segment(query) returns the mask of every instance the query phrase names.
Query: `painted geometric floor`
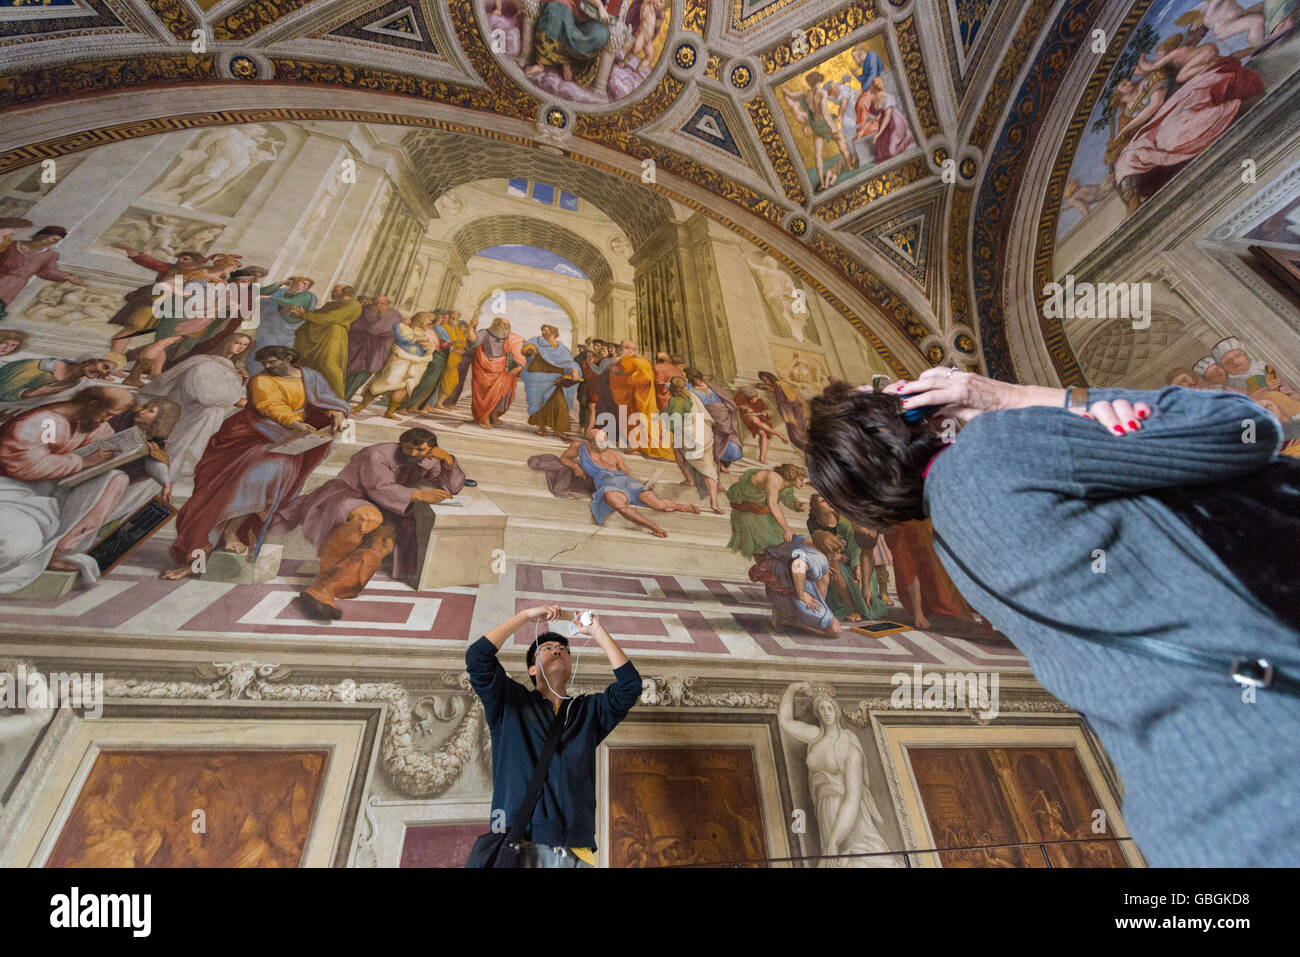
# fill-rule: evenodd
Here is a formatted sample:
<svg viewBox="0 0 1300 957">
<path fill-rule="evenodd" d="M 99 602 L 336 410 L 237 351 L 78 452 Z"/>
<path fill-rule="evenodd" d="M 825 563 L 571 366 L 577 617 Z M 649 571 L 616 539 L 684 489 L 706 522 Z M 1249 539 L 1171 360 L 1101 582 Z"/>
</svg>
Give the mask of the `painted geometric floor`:
<svg viewBox="0 0 1300 957">
<path fill-rule="evenodd" d="M 340 603 L 345 616 L 338 622 L 317 622 L 303 616 L 297 593 L 311 582 L 315 563 L 285 558 L 279 576 L 263 584 L 238 585 L 196 580 L 169 582 L 158 578 L 158 569 L 168 566 L 165 539 L 148 541 L 92 589 L 78 589 L 59 601 L 0 600 L 0 618 L 9 630 L 34 633 L 69 632 L 192 637 L 301 637 L 319 640 L 364 640 L 380 646 L 431 642 L 459 647 L 521 608 L 551 603 L 592 608 L 627 652 L 693 659 L 796 660 L 868 665 L 900 663 L 1024 670 L 1026 660 L 1001 636 L 982 634 L 964 623 L 936 621 L 929 632 L 910 630 L 878 638 L 845 631 L 837 640 L 791 631 L 774 632 L 762 588 L 750 582 L 658 574 L 642 575 L 578 567 L 513 564 L 497 584 L 418 591 L 378 574 L 359 598 Z M 532 639 L 522 628 L 513 641 L 522 648 Z"/>
</svg>

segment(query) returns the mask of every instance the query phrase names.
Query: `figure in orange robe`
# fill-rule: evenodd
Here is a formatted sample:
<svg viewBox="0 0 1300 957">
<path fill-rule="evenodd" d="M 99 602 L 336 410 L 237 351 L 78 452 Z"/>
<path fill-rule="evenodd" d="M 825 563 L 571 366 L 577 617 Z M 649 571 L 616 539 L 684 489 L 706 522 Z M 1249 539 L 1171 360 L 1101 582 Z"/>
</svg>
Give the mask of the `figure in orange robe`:
<svg viewBox="0 0 1300 957">
<path fill-rule="evenodd" d="M 629 450 L 643 453 L 648 457 L 674 461 L 670 434 L 660 429 L 654 370 L 648 360 L 637 354 L 635 344 L 628 339 L 621 342 L 621 357 L 610 370 L 610 391 L 614 401 L 625 413 L 627 425 L 626 446 Z"/>
<path fill-rule="evenodd" d="M 892 556 L 897 590 L 901 602 L 907 612 L 914 616 L 917 626 L 922 629 L 930 627 L 928 616 L 935 615 L 971 619 L 974 613 L 954 584 L 939 560 L 933 546 L 933 528 L 929 519 L 904 522 L 886 529 L 884 535 Z"/>
<path fill-rule="evenodd" d="M 488 329 L 477 334 L 472 363 L 472 414 L 475 422 L 484 427 L 490 427 L 498 423 L 513 401 L 517 380 L 528 362 L 521 352 L 524 341 L 523 337 L 512 332 L 509 320 L 497 317 Z M 515 369 L 507 370 L 507 358 L 513 358 Z"/>
</svg>

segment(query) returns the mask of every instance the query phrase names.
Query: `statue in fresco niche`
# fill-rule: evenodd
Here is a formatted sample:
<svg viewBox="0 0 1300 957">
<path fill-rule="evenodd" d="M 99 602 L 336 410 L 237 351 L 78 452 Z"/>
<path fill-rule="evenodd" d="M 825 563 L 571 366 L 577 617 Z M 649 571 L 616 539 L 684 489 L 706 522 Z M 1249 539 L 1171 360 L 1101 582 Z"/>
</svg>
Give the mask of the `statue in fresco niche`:
<svg viewBox="0 0 1300 957">
<path fill-rule="evenodd" d="M 258 163 L 278 159 L 280 143 L 260 123 L 245 126 L 234 126 L 206 132 L 197 139 L 194 147 L 181 151 L 177 165 L 147 194 L 168 204 L 193 208 L 209 205 L 237 184 Z"/>
<path fill-rule="evenodd" d="M 129 258 L 146 268 L 158 271 L 156 267 L 135 258 L 141 256 L 153 261 L 174 261 L 187 253 L 205 255 L 225 227 L 168 215 L 144 212 L 132 209 L 126 211 L 104 234 L 95 244 L 126 251 Z"/>
<path fill-rule="evenodd" d="M 46 285 L 33 302 L 23 310 L 23 319 L 55 325 L 71 325 L 108 323 L 120 304 L 120 297 L 96 292 L 83 286 Z"/>
<path fill-rule="evenodd" d="M 776 335 L 783 338 L 794 338 L 801 342 L 816 341 L 815 333 L 810 326 L 810 315 L 806 303 L 806 296 L 800 297 L 801 290 L 792 277 L 782 269 L 772 256 L 764 255 L 759 262 L 748 261 L 760 293 L 768 309 L 772 326 Z M 800 308 L 801 301 L 805 304 Z"/>
<path fill-rule="evenodd" d="M 882 817 L 870 790 L 865 752 L 856 734 L 841 725 L 842 710 L 831 687 L 798 681 L 787 688 L 779 705 L 778 720 L 783 731 L 807 745 L 808 788 L 813 802 L 821 845 L 819 867 L 899 867 L 904 865 L 898 857 L 888 854 L 889 848 L 881 833 Z M 811 696 L 816 725 L 794 718 L 794 699 L 800 691 Z"/>
</svg>

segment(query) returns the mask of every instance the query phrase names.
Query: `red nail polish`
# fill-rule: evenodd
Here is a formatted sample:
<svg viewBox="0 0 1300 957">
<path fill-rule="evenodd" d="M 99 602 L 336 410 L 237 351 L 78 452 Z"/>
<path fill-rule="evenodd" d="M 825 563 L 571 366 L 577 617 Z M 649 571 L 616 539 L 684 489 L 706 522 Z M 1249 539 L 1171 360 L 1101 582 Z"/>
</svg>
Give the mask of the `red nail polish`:
<svg viewBox="0 0 1300 957">
<path fill-rule="evenodd" d="M 1137 414 L 1140 419 L 1145 419 L 1150 414 L 1143 410 L 1139 410 Z"/>
<path fill-rule="evenodd" d="M 1138 430 L 1138 425 L 1136 421 L 1131 420 L 1128 424 L 1129 429 L 1134 431 Z"/>
<path fill-rule="evenodd" d="M 1083 413 L 1082 416 L 1086 418 L 1092 419 L 1094 417 L 1087 413 Z"/>
<path fill-rule="evenodd" d="M 907 399 L 903 399 L 902 398 L 901 403 L 903 406 L 907 406 L 909 400 Z"/>
<path fill-rule="evenodd" d="M 1116 433 L 1120 434 L 1124 434 L 1124 430 L 1121 426 L 1117 425 L 1113 427 L 1113 428 Z"/>
</svg>

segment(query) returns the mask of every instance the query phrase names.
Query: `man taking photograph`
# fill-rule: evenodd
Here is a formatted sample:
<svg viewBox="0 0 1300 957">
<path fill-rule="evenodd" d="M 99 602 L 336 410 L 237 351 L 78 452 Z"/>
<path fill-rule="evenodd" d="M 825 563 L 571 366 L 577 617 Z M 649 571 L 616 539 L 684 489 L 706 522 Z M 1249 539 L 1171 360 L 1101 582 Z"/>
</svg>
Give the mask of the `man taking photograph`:
<svg viewBox="0 0 1300 957">
<path fill-rule="evenodd" d="M 575 613 L 574 631 L 592 637 L 606 653 L 616 679 L 600 694 L 571 695 L 566 688 L 572 673 L 568 638 L 550 630 L 537 635 L 526 654 L 532 690 L 509 678 L 496 656 L 508 637 L 530 621 L 536 628 L 563 615 L 559 606 L 542 606 L 524 610 L 486 633 L 466 650 L 466 664 L 471 684 L 482 701 L 492 740 L 493 798 L 493 831 L 512 827 L 553 722 L 562 721 L 562 731 L 520 848 L 519 867 L 595 867 L 595 753 L 598 745 L 628 713 L 641 695 L 641 676 L 593 612 Z"/>
</svg>

